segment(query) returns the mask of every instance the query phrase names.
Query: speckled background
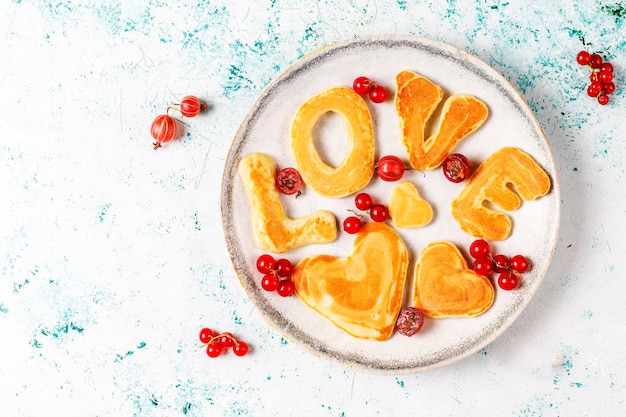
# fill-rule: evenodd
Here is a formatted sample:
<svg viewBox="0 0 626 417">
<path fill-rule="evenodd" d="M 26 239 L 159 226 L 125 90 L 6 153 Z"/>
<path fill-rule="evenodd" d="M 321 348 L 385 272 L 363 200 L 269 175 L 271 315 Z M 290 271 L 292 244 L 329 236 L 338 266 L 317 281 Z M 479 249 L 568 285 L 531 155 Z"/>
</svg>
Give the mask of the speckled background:
<svg viewBox="0 0 626 417">
<path fill-rule="evenodd" d="M 283 1 L 58 1 L 5 1 L 0 4 L 0 392 L 0 416 L 334 416 L 445 415 L 576 416 L 619 415 L 626 409 L 626 308 L 621 298 L 626 293 L 624 164 L 626 101 L 623 91 L 626 62 L 626 4 L 613 0 L 558 2 L 320 0 L 306 4 Z M 464 49 L 493 66 L 522 93 L 545 131 L 557 163 L 562 195 L 561 229 L 553 263 L 538 293 L 523 314 L 500 338 L 476 354 L 448 367 L 411 375 L 377 375 L 347 370 L 306 353 L 270 328 L 247 299 L 234 274 L 222 236 L 219 195 L 224 161 L 237 127 L 263 88 L 293 61 L 328 43 L 360 36 L 398 33 L 419 35 Z M 151 119 L 188 93 L 210 102 L 211 111 L 187 122 L 183 137 L 154 152 L 149 134 Z M 574 60 L 581 48 L 601 53 L 614 64 L 617 90 L 608 106 L 601 107 L 585 94 L 589 72 Z M 197 340 L 198 329 L 204 326 L 235 333 L 252 346 L 250 356 L 208 359 Z"/>
</svg>

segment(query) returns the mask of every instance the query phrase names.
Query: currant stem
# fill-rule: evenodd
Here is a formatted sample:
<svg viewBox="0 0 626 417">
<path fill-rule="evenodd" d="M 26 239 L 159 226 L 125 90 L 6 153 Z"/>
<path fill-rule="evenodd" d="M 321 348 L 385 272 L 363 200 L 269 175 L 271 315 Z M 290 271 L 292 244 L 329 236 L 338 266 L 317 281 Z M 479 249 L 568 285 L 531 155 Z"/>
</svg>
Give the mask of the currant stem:
<svg viewBox="0 0 626 417">
<path fill-rule="evenodd" d="M 206 344 L 207 346 L 213 343 L 215 340 L 225 336 L 230 339 L 234 342 L 234 344 L 238 346 L 239 344 L 238 340 L 233 336 L 225 332 L 226 333 L 221 333 L 217 335 L 212 337 Z"/>
<path fill-rule="evenodd" d="M 156 141 L 158 142 L 156 142 L 152 145 L 154 145 L 154 150 L 156 150 L 162 146 L 160 142 Z"/>
<path fill-rule="evenodd" d="M 355 215 L 357 218 L 362 219 L 363 215 L 363 214 L 357 212 L 351 209 L 347 209 L 347 211 Z M 367 210 L 366 213 L 369 213 L 369 210 Z"/>
</svg>

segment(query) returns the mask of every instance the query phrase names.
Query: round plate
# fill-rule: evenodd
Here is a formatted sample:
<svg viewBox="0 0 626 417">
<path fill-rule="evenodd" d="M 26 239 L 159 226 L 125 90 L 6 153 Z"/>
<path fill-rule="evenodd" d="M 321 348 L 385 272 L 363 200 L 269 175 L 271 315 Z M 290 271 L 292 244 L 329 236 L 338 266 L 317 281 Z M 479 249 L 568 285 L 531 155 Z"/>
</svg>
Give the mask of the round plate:
<svg viewBox="0 0 626 417">
<path fill-rule="evenodd" d="M 523 99 L 503 77 L 483 62 L 459 49 L 423 38 L 403 36 L 386 36 L 355 39 L 328 46 L 304 57 L 285 70 L 264 90 L 242 123 L 235 137 L 225 165 L 222 187 L 222 217 L 227 246 L 237 274 L 245 291 L 263 317 L 289 340 L 310 351 L 347 367 L 390 373 L 412 372 L 448 364 L 474 353 L 491 342 L 513 322 L 532 298 L 548 268 L 557 239 L 560 211 L 559 189 L 553 157 L 542 131 Z M 523 254 L 532 261 L 532 269 L 524 274 L 521 288 L 507 292 L 496 287 L 495 303 L 488 311 L 478 317 L 447 319 L 427 319 L 420 333 L 411 337 L 394 334 L 385 342 L 358 339 L 348 335 L 294 296 L 286 298 L 262 290 L 255 264 L 257 257 L 265 252 L 254 246 L 249 199 L 238 176 L 238 165 L 241 159 L 252 152 L 262 152 L 271 156 L 279 168 L 295 165 L 290 145 L 290 124 L 299 107 L 312 96 L 335 86 L 350 86 L 356 77 L 364 75 L 389 89 L 389 100 L 377 105 L 366 98 L 374 123 L 377 158 L 391 154 L 409 159 L 402 145 L 394 101 L 395 77 L 401 70 L 410 70 L 425 76 L 443 88 L 446 97 L 454 93 L 473 95 L 487 104 L 491 115 L 481 127 L 457 145 L 454 151 L 465 154 L 475 167 L 496 150 L 505 146 L 515 146 L 530 154 L 548 173 L 552 180 L 552 188 L 549 194 L 534 201 L 525 201 L 517 211 L 507 213 L 513 218 L 513 230 L 509 239 L 491 244 L 495 252 L 510 255 Z M 450 204 L 464 186 L 445 180 L 440 168 L 429 171 L 407 171 L 403 179 L 414 183 L 422 196 L 433 206 L 435 214 L 432 223 L 422 228 L 397 230 L 409 249 L 409 273 L 406 286 L 407 295 L 411 288 L 414 264 L 421 249 L 434 240 L 447 240 L 455 243 L 470 262 L 467 249 L 474 238 L 464 233 L 450 214 Z M 291 217 L 299 217 L 318 209 L 328 209 L 338 220 L 339 235 L 335 243 L 311 245 L 278 255 L 296 263 L 304 257 L 316 254 L 330 254 L 342 258 L 351 254 L 354 236 L 341 231 L 341 223 L 354 207 L 353 196 L 337 199 L 323 198 L 308 187 L 301 197 L 281 196 L 286 212 Z M 317 150 L 330 165 L 339 165 L 348 147 L 342 117 L 330 112 L 317 123 L 315 133 Z M 387 205 L 394 184 L 381 181 L 375 175 L 365 190 L 380 202 Z"/>
</svg>

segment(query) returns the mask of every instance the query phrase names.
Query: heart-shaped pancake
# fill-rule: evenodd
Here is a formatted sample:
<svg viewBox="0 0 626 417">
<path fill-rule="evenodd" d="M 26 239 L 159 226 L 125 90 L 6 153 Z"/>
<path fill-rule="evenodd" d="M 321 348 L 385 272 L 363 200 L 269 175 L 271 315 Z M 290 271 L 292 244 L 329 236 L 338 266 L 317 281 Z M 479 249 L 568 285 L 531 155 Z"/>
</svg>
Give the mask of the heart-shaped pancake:
<svg viewBox="0 0 626 417">
<path fill-rule="evenodd" d="M 395 226 L 399 228 L 411 228 L 424 226 L 431 222 L 433 215 L 433 211 L 430 203 L 422 198 L 414 184 L 408 181 L 404 181 L 397 184 L 392 193 L 388 207 L 389 214 Z"/>
<path fill-rule="evenodd" d="M 353 337 L 378 340 L 385 340 L 392 334 L 402 302 L 408 266 L 408 250 L 399 235 L 390 227 L 383 223 L 369 222 L 364 225 L 355 237 L 353 253 L 344 259 L 329 255 L 317 255 L 303 259 L 295 267 L 291 276 L 298 296 L 309 306 Z"/>
<path fill-rule="evenodd" d="M 423 249 L 415 268 L 415 275 L 413 291 L 413 302 L 426 316 L 439 318 L 444 317 L 467 317 L 481 314 L 490 308 L 494 299 L 494 290 L 493 286 L 487 277 L 479 275 L 467 267 L 467 263 L 458 249 L 454 244 L 446 241 L 439 241 L 431 243 Z"/>
</svg>

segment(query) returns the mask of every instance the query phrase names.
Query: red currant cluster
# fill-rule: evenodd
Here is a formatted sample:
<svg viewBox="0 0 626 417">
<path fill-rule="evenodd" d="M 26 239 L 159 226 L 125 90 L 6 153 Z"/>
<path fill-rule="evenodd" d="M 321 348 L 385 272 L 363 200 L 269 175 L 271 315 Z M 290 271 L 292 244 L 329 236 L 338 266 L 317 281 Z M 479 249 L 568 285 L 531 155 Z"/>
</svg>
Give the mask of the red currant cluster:
<svg viewBox="0 0 626 417">
<path fill-rule="evenodd" d="M 396 321 L 395 328 L 398 333 L 409 337 L 417 333 L 422 327 L 424 320 L 424 316 L 421 310 L 415 307 L 404 307 L 400 312 Z"/>
<path fill-rule="evenodd" d="M 359 193 L 355 198 L 355 207 L 360 210 L 367 212 L 372 220 L 376 222 L 384 222 L 387 218 L 387 207 L 381 204 L 374 204 L 372 197 L 367 193 Z M 346 218 L 343 223 L 343 227 L 344 231 L 350 234 L 355 234 L 362 228 L 362 215 L 355 214 Z"/>
<path fill-rule="evenodd" d="M 235 338 L 232 334 L 228 332 L 217 334 L 210 328 L 204 328 L 200 330 L 199 338 L 206 348 L 206 352 L 209 357 L 215 358 L 221 355 L 227 348 L 232 348 L 234 354 L 241 357 L 246 355 L 249 350 L 249 346 L 244 342 Z"/>
<path fill-rule="evenodd" d="M 279 259 L 277 260 L 272 256 L 268 254 L 263 254 L 257 258 L 256 265 L 257 270 L 261 273 L 264 274 L 261 280 L 261 287 L 266 291 L 270 292 L 275 291 L 282 297 L 287 297 L 293 294 L 295 290 L 295 287 L 292 280 L 289 278 L 293 270 L 293 267 L 290 261 L 286 259 Z"/>
<path fill-rule="evenodd" d="M 455 183 L 459 183 L 465 180 L 469 176 L 471 169 L 471 165 L 467 157 L 462 154 L 455 153 L 447 156 L 442 165 L 443 173 L 446 178 L 450 181 Z"/>
<path fill-rule="evenodd" d="M 371 101 L 375 103 L 380 103 L 384 102 L 387 98 L 388 94 L 386 90 L 383 86 L 379 85 L 374 81 L 364 76 L 360 76 L 354 80 L 353 85 L 353 90 L 357 93 L 363 95 L 368 94 Z"/>
<path fill-rule="evenodd" d="M 587 89 L 587 94 L 591 97 L 597 98 L 597 100 L 600 105 L 605 105 L 610 101 L 608 96 L 614 92 L 615 88 L 613 81 L 613 65 L 608 62 L 604 62 L 602 56 L 596 53 L 591 54 L 588 52 L 583 50 L 578 53 L 576 58 L 578 63 L 581 65 L 586 65 L 590 70 L 590 83 Z"/>
<path fill-rule="evenodd" d="M 291 167 L 287 167 L 280 170 L 276 175 L 275 182 L 276 186 L 281 193 L 288 195 L 296 194 L 296 197 L 300 196 L 303 193 L 301 189 L 304 184 L 302 179 L 299 173 L 296 169 Z"/>
<path fill-rule="evenodd" d="M 500 254 L 492 256 L 490 246 L 488 242 L 482 239 L 478 239 L 471 243 L 469 250 L 471 255 L 474 259 L 473 266 L 474 271 L 480 275 L 488 275 L 493 272 L 499 273 L 498 282 L 499 287 L 505 290 L 512 290 L 518 287 L 520 280 L 521 274 L 525 272 L 530 268 L 530 264 L 526 257 L 522 255 L 516 255 L 510 258 L 505 255 Z"/>
<path fill-rule="evenodd" d="M 153 144 L 155 150 L 162 146 L 162 144 L 170 141 L 177 136 L 177 127 L 176 120 L 169 115 L 169 109 L 177 109 L 184 117 L 193 118 L 206 109 L 208 106 L 200 101 L 197 97 L 189 95 L 184 97 L 178 105 L 167 106 L 166 113 L 158 116 L 153 121 L 151 127 L 151 135 L 157 141 Z"/>
</svg>

